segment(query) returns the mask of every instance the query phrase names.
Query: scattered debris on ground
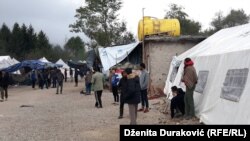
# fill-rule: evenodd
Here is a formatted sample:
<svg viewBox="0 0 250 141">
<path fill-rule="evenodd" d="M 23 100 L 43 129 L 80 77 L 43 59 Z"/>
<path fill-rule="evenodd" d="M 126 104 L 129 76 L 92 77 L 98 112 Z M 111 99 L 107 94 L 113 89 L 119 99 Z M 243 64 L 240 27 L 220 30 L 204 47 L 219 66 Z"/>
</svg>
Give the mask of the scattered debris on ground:
<svg viewBox="0 0 250 141">
<path fill-rule="evenodd" d="M 164 124 L 173 125 L 194 125 L 201 124 L 198 118 L 194 118 L 189 120 L 187 120 L 180 115 L 178 115 L 172 119 L 170 115 L 170 100 L 166 99 L 166 97 L 163 97 L 159 98 L 151 104 L 161 113 L 162 113 L 162 115 L 158 120 L 160 125 L 161 124 L 166 125 Z"/>
</svg>

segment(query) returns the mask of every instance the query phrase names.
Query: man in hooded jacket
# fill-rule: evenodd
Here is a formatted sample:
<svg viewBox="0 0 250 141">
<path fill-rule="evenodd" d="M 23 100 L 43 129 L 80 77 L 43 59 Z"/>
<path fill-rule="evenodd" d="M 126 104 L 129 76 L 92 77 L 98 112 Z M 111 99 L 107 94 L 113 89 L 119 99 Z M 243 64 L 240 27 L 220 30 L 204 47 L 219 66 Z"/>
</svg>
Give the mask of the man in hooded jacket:
<svg viewBox="0 0 250 141">
<path fill-rule="evenodd" d="M 193 65 L 194 65 L 193 61 L 189 58 L 186 58 L 184 62 L 184 73 L 182 78 L 182 82 L 184 82 L 186 86 L 186 93 L 184 98 L 185 106 L 185 113 L 186 119 L 189 119 L 194 117 L 195 115 L 195 110 L 194 106 L 193 93 L 195 89 L 198 79 L 196 71 Z"/>
<path fill-rule="evenodd" d="M 138 77 L 136 74 L 132 73 L 132 69 L 130 68 L 128 68 L 124 70 L 127 74 L 127 83 L 126 94 L 124 99 L 125 103 L 128 103 L 130 119 L 130 123 L 131 125 L 135 125 L 137 124 L 136 119 L 137 121 L 137 111 L 138 105 L 140 102 L 141 91 L 139 75 Z"/>
</svg>

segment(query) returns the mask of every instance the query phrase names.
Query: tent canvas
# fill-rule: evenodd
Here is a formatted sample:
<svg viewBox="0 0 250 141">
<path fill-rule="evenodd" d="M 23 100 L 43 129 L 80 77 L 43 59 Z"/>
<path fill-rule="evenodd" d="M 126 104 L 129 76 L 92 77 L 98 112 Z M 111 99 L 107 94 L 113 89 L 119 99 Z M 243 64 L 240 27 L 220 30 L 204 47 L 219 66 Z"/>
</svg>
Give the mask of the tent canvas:
<svg viewBox="0 0 250 141">
<path fill-rule="evenodd" d="M 61 59 L 60 59 L 55 63 L 63 66 L 62 68 L 64 68 L 69 69 L 70 67 Z"/>
<path fill-rule="evenodd" d="M 0 69 L 4 69 L 12 65 L 16 65 L 14 64 L 20 63 L 14 58 L 10 59 L 12 58 L 9 56 L 0 56 Z"/>
<path fill-rule="evenodd" d="M 12 58 L 9 56 L 0 56 L 0 62 L 3 60 L 8 60 Z"/>
<path fill-rule="evenodd" d="M 67 78 L 70 78 L 70 67 L 61 59 L 60 59 L 56 62 L 56 64 L 61 65 L 63 66 L 60 68 L 60 69 L 63 74 L 65 74 L 65 69 L 67 69 Z"/>
<path fill-rule="evenodd" d="M 19 63 L 21 63 L 19 61 L 14 58 L 12 58 L 12 65 Z"/>
<path fill-rule="evenodd" d="M 107 71 L 108 70 L 113 66 L 114 66 L 124 60 L 136 47 L 139 43 L 140 42 L 136 42 L 134 43 L 133 43 L 125 45 L 110 47 L 102 48 L 98 48 L 99 54 L 103 68 L 103 71 Z"/>
<path fill-rule="evenodd" d="M 89 50 L 87 53 L 86 61 L 88 68 L 92 68 L 94 64 L 96 58 L 96 54 L 95 49 L 91 49 L 93 50 Z"/>
<path fill-rule="evenodd" d="M 43 57 L 38 60 L 45 63 L 51 63 L 44 57 Z"/>
<path fill-rule="evenodd" d="M 24 61 L 23 61 L 14 65 L 12 65 L 4 69 L 3 70 L 3 71 L 10 72 L 15 72 L 22 68 L 27 67 L 31 69 L 42 70 L 40 69 L 45 69 L 51 67 L 62 67 L 62 65 L 50 63 L 45 63 L 38 60 L 26 60 Z"/>
<path fill-rule="evenodd" d="M 197 115 L 203 123 L 208 124 L 250 124 L 250 111 L 248 110 L 250 98 L 249 91 L 250 93 L 250 77 L 249 73 L 250 63 L 250 23 L 245 25 L 224 29 L 219 31 L 202 42 L 191 49 L 182 54 L 172 61 L 164 90 L 164 94 L 169 94 L 171 86 L 175 85 L 184 89 L 185 87 L 181 80 L 184 65 L 183 61 L 186 57 L 190 57 L 194 62 L 194 66 L 196 69 L 198 76 L 198 82 L 194 95 L 196 117 Z M 180 66 L 176 65 L 176 61 L 180 63 Z"/>
</svg>

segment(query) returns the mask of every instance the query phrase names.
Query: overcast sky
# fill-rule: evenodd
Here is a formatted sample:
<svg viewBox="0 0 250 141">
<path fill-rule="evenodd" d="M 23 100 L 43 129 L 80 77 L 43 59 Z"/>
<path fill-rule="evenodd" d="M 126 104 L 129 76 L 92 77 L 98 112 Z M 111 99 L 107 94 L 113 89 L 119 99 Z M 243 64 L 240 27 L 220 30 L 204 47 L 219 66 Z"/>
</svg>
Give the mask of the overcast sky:
<svg viewBox="0 0 250 141">
<path fill-rule="evenodd" d="M 0 0 L 0 24 L 6 23 L 11 29 L 13 25 L 16 21 L 20 24 L 24 23 L 27 25 L 31 24 L 37 32 L 43 30 L 48 36 L 50 41 L 54 44 L 58 44 L 63 45 L 67 39 L 77 34 L 70 33 L 68 26 L 74 22 L 75 9 L 79 8 L 84 2 L 84 0 Z M 185 8 L 185 12 L 193 19 L 202 23 L 203 29 L 208 28 L 210 23 L 216 12 L 221 11 L 225 14 L 224 15 L 228 14 L 231 9 L 237 9 L 242 8 L 249 16 L 250 12 L 250 0 L 124 0 L 123 7 L 121 10 L 119 18 L 126 21 L 128 29 L 136 35 L 137 33 L 138 22 L 142 17 L 142 8 L 145 8 L 145 16 L 151 16 L 159 18 L 163 18 L 165 14 L 165 10 L 167 10 L 170 3 L 175 3 L 181 5 Z M 83 34 L 79 34 L 82 39 L 86 39 Z"/>
</svg>

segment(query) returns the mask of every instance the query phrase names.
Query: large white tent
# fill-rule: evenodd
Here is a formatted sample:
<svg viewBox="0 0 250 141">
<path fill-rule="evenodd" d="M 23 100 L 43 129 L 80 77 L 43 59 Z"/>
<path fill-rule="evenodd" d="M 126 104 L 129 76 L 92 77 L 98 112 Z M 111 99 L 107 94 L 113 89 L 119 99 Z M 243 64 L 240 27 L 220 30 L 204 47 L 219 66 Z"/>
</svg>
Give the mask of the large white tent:
<svg viewBox="0 0 250 141">
<path fill-rule="evenodd" d="M 194 66 L 196 69 L 198 76 L 198 83 L 194 95 L 196 116 L 200 118 L 200 120 L 206 124 L 250 124 L 250 110 L 248 109 L 250 106 L 250 77 L 249 73 L 250 63 L 250 24 L 224 29 L 219 31 L 202 42 L 174 59 L 171 64 L 168 76 L 164 90 L 165 94 L 169 94 L 171 86 L 175 85 L 184 89 L 185 87 L 181 80 L 183 72 L 183 61 L 186 57 L 190 57 L 194 62 Z"/>
<path fill-rule="evenodd" d="M 69 72 L 70 68 L 62 59 L 60 59 L 54 64 L 62 65 L 64 66 L 60 68 L 61 72 L 65 73 L 65 69 L 67 69 L 67 78 L 71 77 L 70 76 L 70 70 Z"/>
<path fill-rule="evenodd" d="M 9 56 L 0 56 L 0 69 L 3 69 L 16 64 L 20 62 L 15 59 L 16 58 L 12 58 Z"/>
<path fill-rule="evenodd" d="M 62 69 L 63 68 L 69 69 L 70 67 L 61 59 L 59 59 L 56 63 L 56 64 L 61 65 L 63 65 Z"/>
</svg>

